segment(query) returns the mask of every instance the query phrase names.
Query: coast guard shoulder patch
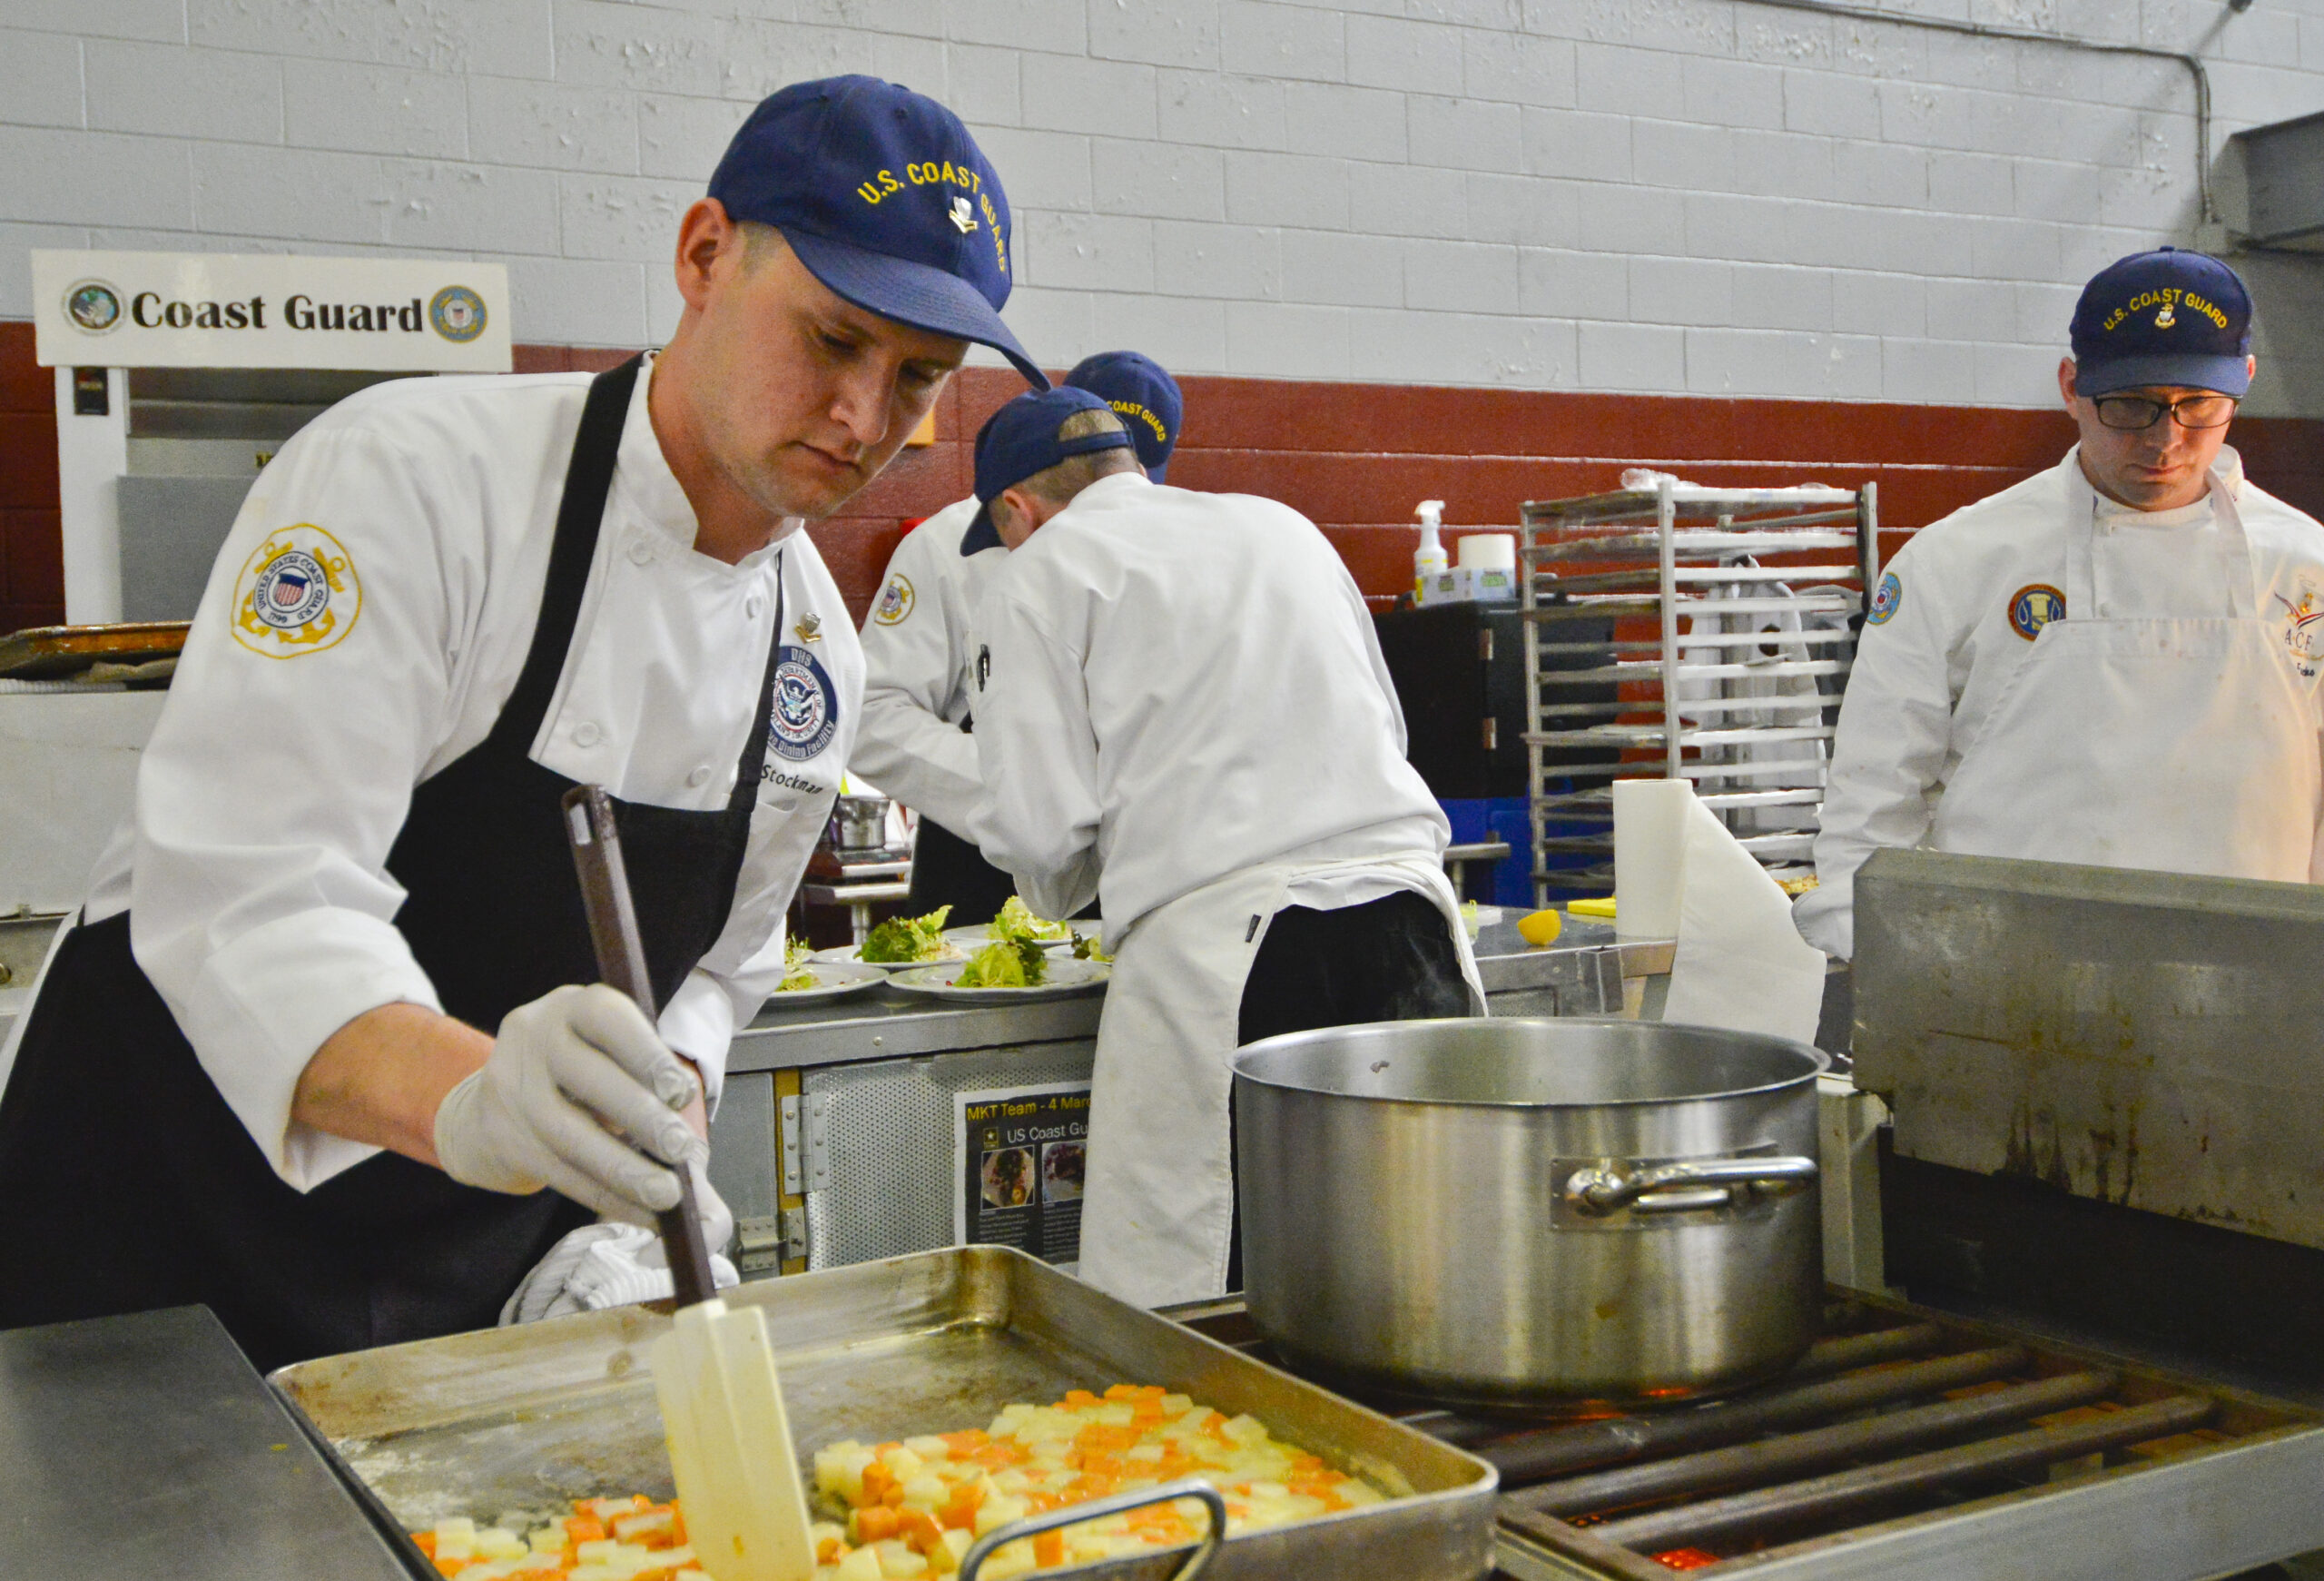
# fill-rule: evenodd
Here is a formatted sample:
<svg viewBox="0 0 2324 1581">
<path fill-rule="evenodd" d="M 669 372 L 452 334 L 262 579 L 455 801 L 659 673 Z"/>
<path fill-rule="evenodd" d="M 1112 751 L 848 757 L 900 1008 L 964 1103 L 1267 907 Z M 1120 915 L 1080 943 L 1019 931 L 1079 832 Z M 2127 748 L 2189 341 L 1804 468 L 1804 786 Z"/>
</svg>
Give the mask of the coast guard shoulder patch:
<svg viewBox="0 0 2324 1581">
<path fill-rule="evenodd" d="M 247 561 L 234 583 L 232 635 L 244 648 L 269 657 L 288 658 L 322 651 L 343 640 L 356 623 L 361 606 L 360 584 L 348 551 L 330 532 L 311 523 L 300 523 L 271 532 Z"/>
<path fill-rule="evenodd" d="M 1903 596 L 1900 580 L 1893 570 L 1883 575 L 1879 582 L 1866 614 L 1867 622 L 1874 625 L 1884 625 L 1899 611 Z"/>
<path fill-rule="evenodd" d="M 896 626 L 909 617 L 914 606 L 916 596 L 912 585 L 908 578 L 901 574 L 891 575 L 882 589 L 874 609 L 873 618 L 878 624 L 884 626 Z"/>
</svg>

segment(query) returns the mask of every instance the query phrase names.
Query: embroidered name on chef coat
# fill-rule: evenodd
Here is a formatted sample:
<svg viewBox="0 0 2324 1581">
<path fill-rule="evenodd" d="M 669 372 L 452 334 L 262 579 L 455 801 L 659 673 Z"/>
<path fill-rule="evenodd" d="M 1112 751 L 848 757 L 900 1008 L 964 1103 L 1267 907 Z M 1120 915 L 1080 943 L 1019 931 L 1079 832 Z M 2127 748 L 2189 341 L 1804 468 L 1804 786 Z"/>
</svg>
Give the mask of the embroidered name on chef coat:
<svg viewBox="0 0 2324 1581">
<path fill-rule="evenodd" d="M 830 676 L 812 653 L 803 647 L 784 645 L 778 658 L 773 702 L 771 709 L 769 746 L 780 756 L 797 763 L 812 759 L 827 748 L 840 724 L 837 690 Z"/>
<path fill-rule="evenodd" d="M 232 636 L 245 649 L 273 658 L 289 658 L 322 651 L 339 643 L 352 630 L 361 608 L 360 587 L 350 555 L 334 536 L 313 523 L 299 523 L 271 533 L 245 563 L 235 582 Z"/>
</svg>

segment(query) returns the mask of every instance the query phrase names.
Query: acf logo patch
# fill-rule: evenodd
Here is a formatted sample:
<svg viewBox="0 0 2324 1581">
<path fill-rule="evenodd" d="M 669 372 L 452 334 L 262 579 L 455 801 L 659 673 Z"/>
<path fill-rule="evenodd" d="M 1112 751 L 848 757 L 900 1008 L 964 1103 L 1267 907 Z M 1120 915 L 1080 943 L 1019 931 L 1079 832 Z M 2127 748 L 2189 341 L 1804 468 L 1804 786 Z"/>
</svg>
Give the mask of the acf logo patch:
<svg viewBox="0 0 2324 1581">
<path fill-rule="evenodd" d="M 2285 611 L 2284 639 L 2288 652 L 2299 674 L 2304 678 L 2312 678 L 2318 672 L 2316 647 L 2319 637 L 2324 637 L 2324 608 L 2319 608 L 2318 590 L 2305 576 L 2299 581 L 2299 597 L 2297 604 L 2280 594 L 2272 595 Z"/>
<path fill-rule="evenodd" d="M 911 581 L 900 573 L 891 577 L 881 592 L 873 613 L 875 622 L 883 626 L 893 626 L 899 624 L 910 616 L 916 602 L 916 595 Z"/>
<path fill-rule="evenodd" d="M 2014 594 L 2008 606 L 2008 617 L 2011 627 L 2020 637 L 2029 641 L 2036 639 L 2042 628 L 2052 621 L 2064 618 L 2067 612 L 2064 595 L 2053 586 L 2036 584 L 2023 588 Z"/>
<path fill-rule="evenodd" d="M 836 688 L 829 675 L 812 652 L 803 647 L 784 645 L 777 663 L 773 700 L 771 710 L 769 745 L 778 756 L 793 762 L 805 762 L 822 753 L 834 736 L 840 720 Z"/>
<path fill-rule="evenodd" d="M 1900 579 L 1891 571 L 1885 574 L 1878 584 L 1866 615 L 1867 621 L 1874 625 L 1884 625 L 1896 614 L 1901 607 L 1902 592 Z"/>
<path fill-rule="evenodd" d="M 343 640 L 359 618 L 361 603 L 359 582 L 347 550 L 331 534 L 312 523 L 300 523 L 271 532 L 245 564 L 235 583 L 232 636 L 247 649 L 269 657 L 288 658 L 322 651 Z"/>
</svg>

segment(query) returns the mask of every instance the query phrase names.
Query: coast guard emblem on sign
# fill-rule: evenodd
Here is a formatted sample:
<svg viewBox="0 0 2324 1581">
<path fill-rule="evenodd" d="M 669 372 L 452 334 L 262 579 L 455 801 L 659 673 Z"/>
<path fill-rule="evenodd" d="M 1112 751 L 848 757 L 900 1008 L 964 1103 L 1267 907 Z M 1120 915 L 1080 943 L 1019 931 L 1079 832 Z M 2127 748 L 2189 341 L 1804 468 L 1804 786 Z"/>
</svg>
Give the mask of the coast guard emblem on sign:
<svg viewBox="0 0 2324 1581">
<path fill-rule="evenodd" d="M 2008 607 L 2010 627 L 2021 637 L 2030 642 L 2037 638 L 2042 628 L 2052 621 L 2065 618 L 2067 612 L 2064 595 L 2053 586 L 2036 584 L 2022 588 L 2012 598 Z"/>
<path fill-rule="evenodd" d="M 2319 636 L 2324 636 L 2324 608 L 2319 608 L 2317 588 L 2303 577 L 2299 586 L 2299 597 L 2297 604 L 2278 593 L 2273 597 L 2285 609 L 2284 642 L 2297 671 L 2304 678 L 2313 678 L 2318 673 L 2316 645 Z"/>
<path fill-rule="evenodd" d="M 770 717 L 769 746 L 781 757 L 799 763 L 820 755 L 832 741 L 839 723 L 836 689 L 830 677 L 815 657 L 805 647 L 787 645 L 782 648 L 776 669 L 774 694 Z"/>
<path fill-rule="evenodd" d="M 1879 582 L 1866 618 L 1872 625 L 1883 625 L 1894 617 L 1900 608 L 1902 596 L 1901 584 L 1896 574 L 1892 571 L 1884 574 Z"/>
<path fill-rule="evenodd" d="M 909 617 L 914 606 L 916 596 L 911 582 L 901 574 L 891 576 L 882 590 L 874 610 L 874 618 L 877 623 L 885 626 L 895 626 Z"/>
<path fill-rule="evenodd" d="M 347 551 L 331 534 L 310 523 L 301 523 L 271 533 L 244 566 L 235 586 L 233 636 L 243 647 L 267 657 L 285 658 L 321 651 L 341 641 L 354 625 L 360 609 L 360 586 Z"/>
</svg>

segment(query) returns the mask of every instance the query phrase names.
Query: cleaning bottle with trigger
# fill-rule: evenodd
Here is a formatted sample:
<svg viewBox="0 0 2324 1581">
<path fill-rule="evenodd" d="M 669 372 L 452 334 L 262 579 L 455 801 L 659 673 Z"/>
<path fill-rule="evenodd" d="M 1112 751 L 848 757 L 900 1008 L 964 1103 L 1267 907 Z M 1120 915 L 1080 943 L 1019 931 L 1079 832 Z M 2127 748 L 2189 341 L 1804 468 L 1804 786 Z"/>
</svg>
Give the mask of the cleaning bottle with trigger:
<svg viewBox="0 0 2324 1581">
<path fill-rule="evenodd" d="M 1426 585 L 1449 569 L 1449 560 L 1440 537 L 1443 500 L 1430 499 L 1420 502 L 1415 510 L 1419 520 L 1420 544 L 1413 555 L 1415 602 L 1426 602 Z"/>
</svg>

